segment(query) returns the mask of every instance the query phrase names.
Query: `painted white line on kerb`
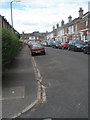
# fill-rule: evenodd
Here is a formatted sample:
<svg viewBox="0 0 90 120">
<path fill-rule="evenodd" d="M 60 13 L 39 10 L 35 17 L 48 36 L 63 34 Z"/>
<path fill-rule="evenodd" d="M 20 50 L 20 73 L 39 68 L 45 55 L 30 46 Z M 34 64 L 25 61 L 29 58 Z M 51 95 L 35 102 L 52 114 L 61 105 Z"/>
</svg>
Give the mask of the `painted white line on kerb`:
<svg viewBox="0 0 90 120">
<path fill-rule="evenodd" d="M 32 57 L 32 62 L 35 73 L 37 81 L 39 82 L 39 87 L 38 88 L 41 89 L 39 93 L 38 91 L 39 94 L 38 97 L 39 95 L 42 103 L 46 101 L 46 94 L 45 90 L 46 86 L 45 88 L 42 84 L 42 77 L 39 70 L 36 62 L 35 61 L 34 57 Z M 41 87 L 42 88 L 40 88 L 40 87 Z"/>
<path fill-rule="evenodd" d="M 36 77 L 37 81 L 42 82 L 42 78 L 39 70 L 35 61 L 34 57 L 32 57 L 32 62 L 34 70 Z"/>
</svg>

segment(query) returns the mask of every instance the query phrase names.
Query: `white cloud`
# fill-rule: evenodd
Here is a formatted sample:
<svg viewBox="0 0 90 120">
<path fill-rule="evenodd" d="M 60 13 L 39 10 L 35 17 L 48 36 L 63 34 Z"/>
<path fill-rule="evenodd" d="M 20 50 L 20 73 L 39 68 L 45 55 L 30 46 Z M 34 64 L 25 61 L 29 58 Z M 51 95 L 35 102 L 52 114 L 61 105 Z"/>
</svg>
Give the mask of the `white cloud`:
<svg viewBox="0 0 90 120">
<path fill-rule="evenodd" d="M 22 2 L 16 4 L 23 6 L 23 9 L 19 8 L 13 8 L 13 24 L 15 29 L 21 33 L 22 31 L 29 32 L 37 31 L 37 30 L 41 32 L 50 31 L 52 30 L 52 26 L 57 24 L 57 23 L 61 24 L 61 21 L 62 19 L 66 22 L 64 23 L 68 22 L 68 16 L 71 15 L 73 19 L 79 16 L 79 14 L 78 12 L 80 7 L 82 7 L 84 9 L 84 13 L 86 13 L 88 10 L 88 5 L 86 1 L 84 0 L 77 0 L 77 3 L 76 0 L 73 0 L 73 2 L 70 0 L 62 0 L 64 1 L 56 0 L 25 0 L 21 0 Z M 9 22 L 11 23 L 11 15 L 10 8 L 6 9 L 0 9 L 1 15 L 4 15 Z M 15 3 L 14 4 L 15 6 Z"/>
<path fill-rule="evenodd" d="M 5 0 L 0 0 L 0 2 L 5 2 Z"/>
</svg>

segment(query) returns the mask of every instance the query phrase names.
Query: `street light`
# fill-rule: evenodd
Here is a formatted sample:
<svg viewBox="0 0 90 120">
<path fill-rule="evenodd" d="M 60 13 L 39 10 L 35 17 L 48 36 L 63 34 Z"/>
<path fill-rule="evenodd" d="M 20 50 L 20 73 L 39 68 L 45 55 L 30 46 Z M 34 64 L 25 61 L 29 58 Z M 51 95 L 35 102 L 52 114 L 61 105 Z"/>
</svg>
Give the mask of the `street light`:
<svg viewBox="0 0 90 120">
<path fill-rule="evenodd" d="M 13 32 L 13 21 L 12 10 L 12 3 L 15 2 L 20 2 L 22 1 L 18 1 L 14 0 L 10 2 L 11 8 L 11 20 L 12 30 L 12 34 Z"/>
</svg>

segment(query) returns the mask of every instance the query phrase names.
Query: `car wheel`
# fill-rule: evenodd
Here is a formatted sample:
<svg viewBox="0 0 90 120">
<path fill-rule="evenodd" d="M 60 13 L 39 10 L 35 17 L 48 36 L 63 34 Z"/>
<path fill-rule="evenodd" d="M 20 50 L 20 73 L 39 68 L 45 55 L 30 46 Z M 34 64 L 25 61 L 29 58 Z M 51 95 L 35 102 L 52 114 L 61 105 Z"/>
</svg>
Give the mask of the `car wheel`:
<svg viewBox="0 0 90 120">
<path fill-rule="evenodd" d="M 68 51 L 70 51 L 70 48 L 68 46 Z"/>
<path fill-rule="evenodd" d="M 34 56 L 34 54 L 35 53 L 31 52 L 31 55 Z"/>
<path fill-rule="evenodd" d="M 61 48 L 64 50 L 64 47 Z"/>
<path fill-rule="evenodd" d="M 85 54 L 87 53 L 87 52 L 85 48 L 83 50 L 84 55 Z"/>
<path fill-rule="evenodd" d="M 44 51 L 43 55 L 47 54 L 45 53 Z"/>
<path fill-rule="evenodd" d="M 43 52 L 40 53 L 43 55 L 45 55 L 46 54 L 44 50 Z"/>
<path fill-rule="evenodd" d="M 74 51 L 77 52 L 77 48 L 75 46 Z"/>
</svg>

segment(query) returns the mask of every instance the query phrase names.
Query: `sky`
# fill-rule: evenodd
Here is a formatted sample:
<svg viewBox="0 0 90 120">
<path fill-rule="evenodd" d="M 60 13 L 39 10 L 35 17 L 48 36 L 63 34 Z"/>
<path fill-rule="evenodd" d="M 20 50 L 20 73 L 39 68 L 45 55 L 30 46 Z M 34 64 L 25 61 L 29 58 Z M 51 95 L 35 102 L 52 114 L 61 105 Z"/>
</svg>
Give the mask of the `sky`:
<svg viewBox="0 0 90 120">
<path fill-rule="evenodd" d="M 72 18 L 72 20 L 80 16 L 78 10 L 79 12 L 80 7 L 82 7 L 84 11 L 83 10 L 84 15 L 87 11 L 88 13 L 88 3 L 90 0 L 4 0 L 0 0 L 0 14 L 5 17 L 10 24 L 11 24 L 11 10 L 10 5 L 11 1 L 14 1 L 12 2 L 13 20 L 13 25 L 16 30 L 20 33 L 24 32 L 27 33 L 31 33 L 35 31 L 44 32 L 49 31 L 47 32 L 51 32 L 54 24 L 55 28 L 57 23 L 61 26 L 61 22 L 63 19 L 66 24 L 68 22 L 68 18 L 71 14 Z"/>
</svg>

